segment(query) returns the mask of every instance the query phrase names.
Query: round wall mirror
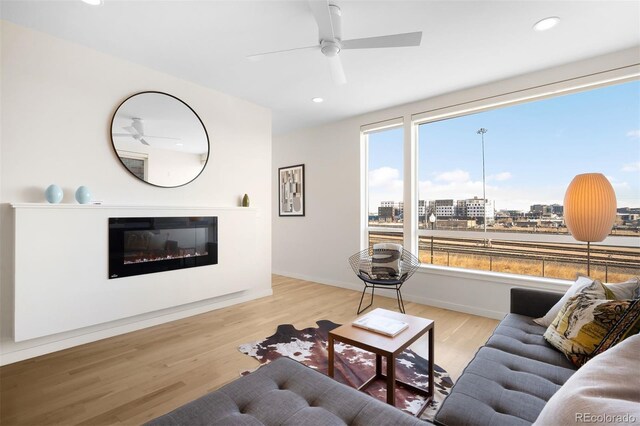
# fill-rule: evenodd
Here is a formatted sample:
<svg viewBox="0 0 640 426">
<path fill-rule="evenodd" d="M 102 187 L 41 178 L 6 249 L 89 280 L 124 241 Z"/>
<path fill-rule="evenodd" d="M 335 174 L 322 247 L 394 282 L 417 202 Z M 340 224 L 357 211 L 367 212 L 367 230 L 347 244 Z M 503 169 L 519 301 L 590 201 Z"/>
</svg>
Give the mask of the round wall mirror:
<svg viewBox="0 0 640 426">
<path fill-rule="evenodd" d="M 184 185 L 196 179 L 207 164 L 210 149 L 208 135 L 203 123 L 193 109 L 179 99 L 166 93 L 150 91 L 134 94 L 121 103 L 114 113 L 111 125 L 111 136 L 113 147 L 124 167 L 132 174 L 146 183 L 161 187 L 176 187 Z"/>
</svg>

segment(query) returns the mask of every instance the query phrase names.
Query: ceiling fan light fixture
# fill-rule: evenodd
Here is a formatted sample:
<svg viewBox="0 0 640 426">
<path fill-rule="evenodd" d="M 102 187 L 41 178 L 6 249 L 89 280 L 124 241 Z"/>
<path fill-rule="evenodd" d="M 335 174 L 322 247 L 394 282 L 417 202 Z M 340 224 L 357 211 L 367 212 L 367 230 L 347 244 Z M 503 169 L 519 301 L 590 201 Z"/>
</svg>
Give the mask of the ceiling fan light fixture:
<svg viewBox="0 0 640 426">
<path fill-rule="evenodd" d="M 534 24 L 533 29 L 538 32 L 541 32 L 549 30 L 554 27 L 557 26 L 560 21 L 560 18 L 556 16 L 551 16 L 553 17 L 548 17 L 543 19 L 539 21 Z"/>
<path fill-rule="evenodd" d="M 323 98 L 319 97 L 315 97 L 311 99 L 313 101 L 311 102 L 317 103 L 321 103 L 325 100 Z"/>
<path fill-rule="evenodd" d="M 95 6 L 99 6 L 103 4 L 103 0 L 80 0 L 83 2 L 89 5 Z"/>
<path fill-rule="evenodd" d="M 337 55 L 341 51 L 341 47 L 339 43 L 334 41 L 321 40 L 321 52 L 327 57 L 332 57 Z"/>
</svg>

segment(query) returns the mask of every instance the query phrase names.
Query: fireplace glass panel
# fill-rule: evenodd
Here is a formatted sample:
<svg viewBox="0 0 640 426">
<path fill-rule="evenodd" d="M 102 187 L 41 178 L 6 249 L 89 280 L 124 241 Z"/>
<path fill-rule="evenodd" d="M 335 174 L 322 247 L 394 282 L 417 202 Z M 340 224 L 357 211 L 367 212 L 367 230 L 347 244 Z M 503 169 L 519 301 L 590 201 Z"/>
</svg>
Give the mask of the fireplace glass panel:
<svg viewBox="0 0 640 426">
<path fill-rule="evenodd" d="M 158 217 L 154 218 L 109 218 L 109 277 L 113 278 L 179 269 L 213 264 L 217 264 L 217 217 Z"/>
</svg>

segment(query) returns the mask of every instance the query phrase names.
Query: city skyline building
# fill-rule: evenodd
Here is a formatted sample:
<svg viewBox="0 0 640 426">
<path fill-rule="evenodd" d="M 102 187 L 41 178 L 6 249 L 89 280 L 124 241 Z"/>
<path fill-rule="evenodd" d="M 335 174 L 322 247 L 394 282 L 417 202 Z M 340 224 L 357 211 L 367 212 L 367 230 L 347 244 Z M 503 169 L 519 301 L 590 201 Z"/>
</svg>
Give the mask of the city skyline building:
<svg viewBox="0 0 640 426">
<path fill-rule="evenodd" d="M 477 226 L 482 224 L 484 217 L 483 203 L 481 198 L 475 196 L 474 198 L 457 200 L 453 199 L 418 200 L 418 221 L 426 227 L 433 227 L 436 220 L 440 228 L 451 229 L 471 229 L 473 223 Z M 564 225 L 564 206 L 556 203 L 550 204 L 531 204 L 528 211 L 507 209 L 495 210 L 495 200 L 485 200 L 487 219 L 487 225 L 498 225 L 506 227 L 515 226 L 529 228 L 537 226 L 557 228 Z M 369 221 L 388 222 L 397 222 L 404 219 L 404 203 L 390 200 L 380 202 L 377 212 L 368 213 Z M 640 229 L 640 208 L 618 207 L 615 229 L 625 229 L 636 230 Z M 431 215 L 435 216 L 434 221 L 429 225 Z"/>
</svg>

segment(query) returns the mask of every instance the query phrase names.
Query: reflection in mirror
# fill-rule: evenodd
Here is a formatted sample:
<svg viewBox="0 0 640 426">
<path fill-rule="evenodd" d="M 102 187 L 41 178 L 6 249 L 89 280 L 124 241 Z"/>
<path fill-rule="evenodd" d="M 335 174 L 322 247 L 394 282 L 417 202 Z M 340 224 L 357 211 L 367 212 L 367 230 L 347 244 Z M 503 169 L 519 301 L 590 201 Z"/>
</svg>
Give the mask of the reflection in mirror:
<svg viewBox="0 0 640 426">
<path fill-rule="evenodd" d="M 208 161 L 209 151 L 209 140 L 205 127 L 196 113 L 186 104 L 176 97 L 160 92 L 142 92 L 129 97 L 118 107 L 112 119 L 111 132 L 113 147 L 125 168 L 136 177 L 152 185 L 163 187 L 175 187 L 187 184 L 199 176 Z"/>
</svg>

